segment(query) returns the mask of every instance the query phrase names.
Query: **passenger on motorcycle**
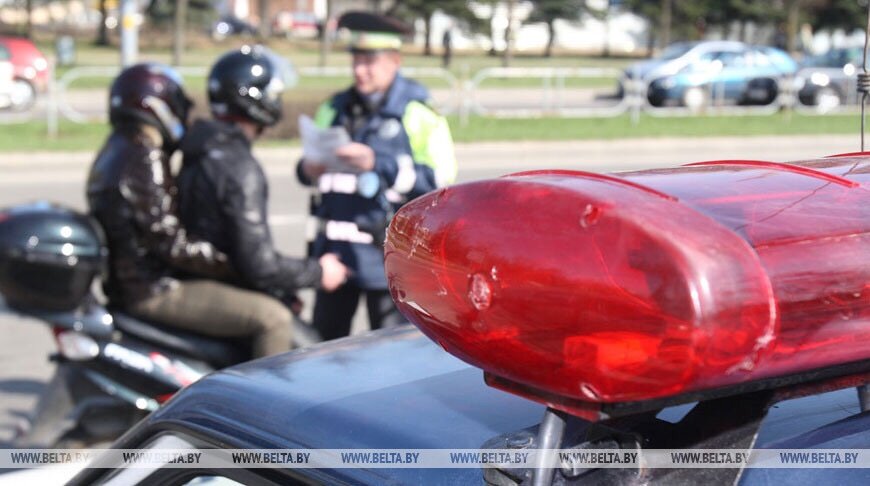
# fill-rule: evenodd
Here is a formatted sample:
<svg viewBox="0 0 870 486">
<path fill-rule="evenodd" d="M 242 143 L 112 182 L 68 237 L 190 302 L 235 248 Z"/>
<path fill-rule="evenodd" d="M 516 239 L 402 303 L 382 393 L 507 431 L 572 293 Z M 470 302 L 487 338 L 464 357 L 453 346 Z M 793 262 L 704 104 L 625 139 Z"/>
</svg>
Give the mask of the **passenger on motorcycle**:
<svg viewBox="0 0 870 486">
<path fill-rule="evenodd" d="M 91 168 L 86 190 L 89 210 L 105 230 L 109 251 L 109 274 L 104 288 L 110 304 L 138 318 L 215 337 L 251 337 L 255 358 L 289 350 L 291 314 L 283 304 L 261 293 L 235 287 L 217 280 L 233 278 L 234 272 L 225 255 L 208 242 L 192 236 L 181 224 L 177 215 L 177 190 L 168 161 L 185 133 L 187 118 L 192 103 L 183 90 L 180 75 L 171 68 L 157 64 L 139 64 L 123 70 L 111 85 L 109 113 L 112 131 Z M 182 273 L 190 277 L 183 280 L 176 277 Z M 319 274 L 318 269 L 311 269 L 311 275 Z"/>
<path fill-rule="evenodd" d="M 213 120 L 196 120 L 182 143 L 184 158 L 178 181 L 180 192 L 180 214 L 185 225 L 226 254 L 245 286 L 274 296 L 286 302 L 292 302 L 298 289 L 305 287 L 318 287 L 331 292 L 347 280 L 347 269 L 332 252 L 317 259 L 292 258 L 281 254 L 275 249 L 268 224 L 267 204 L 268 188 L 263 169 L 252 153 L 252 144 L 266 128 L 277 123 L 282 117 L 281 96 L 293 71 L 287 63 L 262 46 L 245 46 L 221 57 L 212 68 L 208 77 L 208 94 Z"/>
</svg>

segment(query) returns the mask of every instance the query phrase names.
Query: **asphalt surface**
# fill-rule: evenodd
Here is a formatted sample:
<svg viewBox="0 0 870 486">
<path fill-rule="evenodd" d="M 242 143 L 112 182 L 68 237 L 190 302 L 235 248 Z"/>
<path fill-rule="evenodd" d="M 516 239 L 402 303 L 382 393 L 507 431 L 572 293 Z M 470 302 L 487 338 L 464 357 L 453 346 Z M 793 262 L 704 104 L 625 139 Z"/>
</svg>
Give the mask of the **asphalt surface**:
<svg viewBox="0 0 870 486">
<path fill-rule="evenodd" d="M 613 98 L 614 87 L 602 88 L 588 88 L 536 89 L 516 88 L 477 89 L 470 94 L 469 99 L 476 109 L 484 111 L 494 110 L 523 112 L 536 109 L 553 110 L 557 107 L 564 109 L 597 109 L 613 107 L 619 104 L 620 100 Z M 108 96 L 106 90 L 96 89 L 71 90 L 56 96 L 60 116 L 71 116 L 77 119 L 94 121 L 105 120 L 108 106 Z M 20 112 L 0 109 L 0 124 L 17 123 L 46 119 L 50 105 L 48 95 L 41 95 L 29 110 Z M 431 93 L 435 106 L 447 111 L 455 112 L 459 105 L 462 93 L 453 90 L 433 89 Z"/>
<path fill-rule="evenodd" d="M 673 166 L 691 162 L 716 159 L 756 159 L 778 161 L 798 160 L 859 150 L 857 136 L 753 137 L 694 139 L 619 140 L 615 141 L 482 143 L 457 146 L 461 182 L 497 176 L 521 170 L 553 168 L 593 171 L 610 171 Z M 8 447 L 17 422 L 25 417 L 52 372 L 52 365 L 45 359 L 54 348 L 47 326 L 33 319 L 0 311 L 0 414 L 0 448 Z M 0 153 L 0 207 L 42 199 L 58 202 L 79 209 L 84 209 L 83 184 L 93 153 Z M 289 254 L 301 254 L 304 248 L 303 233 L 307 199 L 305 190 L 295 182 L 294 166 L 299 154 L 299 149 L 270 149 L 257 152 L 264 164 L 271 186 L 270 210 L 275 239 L 279 248 Z M 364 311 L 360 311 L 354 324 L 357 332 L 366 329 Z"/>
</svg>

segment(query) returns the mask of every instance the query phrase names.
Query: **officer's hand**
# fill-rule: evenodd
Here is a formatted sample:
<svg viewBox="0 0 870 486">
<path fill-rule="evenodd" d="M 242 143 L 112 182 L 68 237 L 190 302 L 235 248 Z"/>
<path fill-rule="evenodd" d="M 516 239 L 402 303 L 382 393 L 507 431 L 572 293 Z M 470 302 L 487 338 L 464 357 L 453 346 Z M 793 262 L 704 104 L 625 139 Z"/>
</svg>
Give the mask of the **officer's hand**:
<svg viewBox="0 0 870 486">
<path fill-rule="evenodd" d="M 302 170 L 305 175 L 312 181 L 318 178 L 326 171 L 326 167 L 318 161 L 308 160 L 310 159 L 304 159 L 302 162 Z"/>
<path fill-rule="evenodd" d="M 349 269 L 341 263 L 337 255 L 332 253 L 327 253 L 320 257 L 319 262 L 322 270 L 321 287 L 328 292 L 332 292 L 345 283 L 347 280 Z"/>
<path fill-rule="evenodd" d="M 375 158 L 374 151 L 368 146 L 364 144 L 356 142 L 352 142 L 336 149 L 335 155 L 345 163 L 362 171 L 369 171 L 374 168 Z"/>
</svg>

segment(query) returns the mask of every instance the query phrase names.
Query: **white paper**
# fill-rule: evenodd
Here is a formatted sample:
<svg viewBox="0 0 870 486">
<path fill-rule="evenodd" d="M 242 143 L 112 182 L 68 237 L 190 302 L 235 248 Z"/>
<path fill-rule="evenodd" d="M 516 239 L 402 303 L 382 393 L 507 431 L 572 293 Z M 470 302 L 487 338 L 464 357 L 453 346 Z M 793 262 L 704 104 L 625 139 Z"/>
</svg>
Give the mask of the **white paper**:
<svg viewBox="0 0 870 486">
<path fill-rule="evenodd" d="M 307 160 L 322 163 L 328 172 L 356 172 L 357 170 L 341 161 L 335 154 L 336 149 L 350 143 L 350 138 L 346 130 L 340 127 L 319 128 L 309 116 L 303 114 L 299 116 L 298 123 L 300 136 L 303 147 L 303 157 Z"/>
</svg>

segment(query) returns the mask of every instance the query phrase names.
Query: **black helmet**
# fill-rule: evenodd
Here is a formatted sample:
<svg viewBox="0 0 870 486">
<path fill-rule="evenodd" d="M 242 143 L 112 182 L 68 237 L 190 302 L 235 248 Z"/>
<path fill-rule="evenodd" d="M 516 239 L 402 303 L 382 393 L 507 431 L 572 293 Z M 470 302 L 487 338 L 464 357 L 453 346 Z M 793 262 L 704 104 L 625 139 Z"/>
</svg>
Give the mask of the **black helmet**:
<svg viewBox="0 0 870 486">
<path fill-rule="evenodd" d="M 173 145 L 179 141 L 183 135 L 186 127 L 188 113 L 193 104 L 184 92 L 180 75 L 171 67 L 154 63 L 143 63 L 126 68 L 115 79 L 110 90 L 109 117 L 113 125 L 132 121 L 144 123 L 159 129 L 167 145 Z"/>
<path fill-rule="evenodd" d="M 280 120 L 282 115 L 281 95 L 285 89 L 295 82 L 295 75 L 289 63 L 276 55 L 263 45 L 244 46 L 239 50 L 230 52 L 222 56 L 212 68 L 208 78 L 208 94 L 212 113 L 215 117 L 227 119 L 239 118 L 251 121 L 261 126 L 272 126 Z"/>
</svg>

